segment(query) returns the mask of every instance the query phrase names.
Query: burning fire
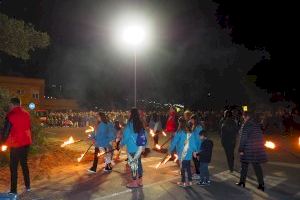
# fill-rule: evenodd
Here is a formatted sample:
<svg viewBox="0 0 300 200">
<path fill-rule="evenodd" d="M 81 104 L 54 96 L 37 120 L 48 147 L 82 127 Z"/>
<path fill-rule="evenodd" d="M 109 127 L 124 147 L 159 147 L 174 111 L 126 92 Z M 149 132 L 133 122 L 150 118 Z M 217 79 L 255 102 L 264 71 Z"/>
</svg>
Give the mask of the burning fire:
<svg viewBox="0 0 300 200">
<path fill-rule="evenodd" d="M 94 132 L 94 127 L 90 126 L 89 127 L 86 131 L 85 129 L 85 133 L 89 133 Z"/>
<path fill-rule="evenodd" d="M 159 162 L 156 166 L 155 168 L 158 169 L 159 167 L 162 163 L 163 162 Z"/>
<path fill-rule="evenodd" d="M 81 161 L 84 156 L 84 154 L 80 154 L 82 155 L 78 158 L 77 159 L 78 162 L 82 162 Z"/>
<path fill-rule="evenodd" d="M 174 162 L 177 162 L 178 158 L 178 155 L 176 154 L 174 154 L 175 160 L 174 158 Z"/>
<path fill-rule="evenodd" d="M 298 139 L 298 145 L 300 145 L 300 136 Z"/>
<path fill-rule="evenodd" d="M 164 131 L 162 132 L 163 136 L 165 136 L 166 138 L 167 135 Z"/>
<path fill-rule="evenodd" d="M 161 146 L 157 144 L 155 146 L 156 149 L 161 150 Z"/>
<path fill-rule="evenodd" d="M 155 135 L 155 134 L 153 130 L 151 128 L 150 130 L 150 134 L 153 138 Z"/>
<path fill-rule="evenodd" d="M 66 145 L 73 144 L 75 142 L 72 136 L 70 137 L 69 138 L 69 139 L 62 144 L 61 147 L 65 147 Z"/>
<path fill-rule="evenodd" d="M 2 145 L 1 147 L 1 151 L 4 152 L 9 148 L 5 145 Z"/>
<path fill-rule="evenodd" d="M 274 143 L 270 141 L 266 141 L 265 145 L 264 146 L 271 149 L 275 149 L 276 147 L 275 143 Z"/>
<path fill-rule="evenodd" d="M 163 163 L 164 164 L 165 164 L 170 160 L 172 156 L 170 155 L 169 154 Z"/>
</svg>

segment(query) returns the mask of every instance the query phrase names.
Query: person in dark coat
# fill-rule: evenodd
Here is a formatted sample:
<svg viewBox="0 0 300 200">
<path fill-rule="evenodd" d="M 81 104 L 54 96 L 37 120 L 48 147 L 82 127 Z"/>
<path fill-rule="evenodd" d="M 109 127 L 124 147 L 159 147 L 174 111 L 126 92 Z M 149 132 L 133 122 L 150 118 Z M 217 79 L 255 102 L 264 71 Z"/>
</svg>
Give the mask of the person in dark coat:
<svg viewBox="0 0 300 200">
<path fill-rule="evenodd" d="M 238 133 L 238 125 L 234 119 L 234 118 L 231 111 L 226 111 L 225 114 L 225 116 L 221 123 L 221 142 L 223 147 L 225 151 L 226 156 L 228 165 L 230 172 L 233 172 L 234 168 L 234 153 L 236 142 L 237 137 Z"/>
<path fill-rule="evenodd" d="M 256 123 L 252 116 L 249 112 L 244 112 L 243 115 L 244 122 L 241 128 L 240 132 L 241 136 L 239 149 L 240 155 L 241 168 L 240 181 L 237 185 L 240 186 L 245 187 L 245 183 L 247 175 L 249 162 L 251 163 L 254 169 L 259 184 L 258 189 L 264 191 L 264 187 L 263 172 L 260 164 L 267 162 L 267 158 L 264 146 L 264 142 L 262 132 L 258 123 Z"/>
</svg>

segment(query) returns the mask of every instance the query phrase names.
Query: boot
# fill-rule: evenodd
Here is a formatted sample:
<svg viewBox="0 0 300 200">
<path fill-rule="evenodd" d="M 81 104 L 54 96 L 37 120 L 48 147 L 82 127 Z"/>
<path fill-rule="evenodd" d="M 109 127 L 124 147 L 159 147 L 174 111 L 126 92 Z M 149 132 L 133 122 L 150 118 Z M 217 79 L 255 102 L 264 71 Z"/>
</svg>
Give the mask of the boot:
<svg viewBox="0 0 300 200">
<path fill-rule="evenodd" d="M 131 188 L 136 188 L 140 187 L 138 183 L 138 180 L 132 180 L 132 182 L 126 185 L 126 187 Z"/>
<path fill-rule="evenodd" d="M 241 187 L 245 188 L 245 183 L 241 182 L 237 183 L 236 184 L 236 185 Z"/>
<path fill-rule="evenodd" d="M 259 186 L 257 188 L 262 191 L 264 191 L 265 188 L 263 184 L 259 184 Z"/>
<path fill-rule="evenodd" d="M 141 176 L 138 180 L 138 185 L 142 187 L 143 187 L 143 180 Z"/>
</svg>

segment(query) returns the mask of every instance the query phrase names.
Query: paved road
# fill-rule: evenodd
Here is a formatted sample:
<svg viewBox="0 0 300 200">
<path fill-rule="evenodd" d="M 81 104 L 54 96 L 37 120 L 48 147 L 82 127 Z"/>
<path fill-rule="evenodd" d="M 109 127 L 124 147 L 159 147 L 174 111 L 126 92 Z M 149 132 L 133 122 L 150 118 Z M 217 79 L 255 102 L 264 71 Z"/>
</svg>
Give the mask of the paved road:
<svg viewBox="0 0 300 200">
<path fill-rule="evenodd" d="M 283 200 L 300 199 L 300 161 L 295 157 L 299 155 L 300 150 L 295 150 L 292 156 L 289 152 L 277 150 L 273 151 L 268 151 L 270 161 L 263 166 L 265 176 L 266 192 L 262 192 L 256 189 L 256 178 L 251 167 L 249 169 L 249 177 L 245 188 L 236 187 L 235 184 L 239 178 L 238 172 L 231 174 L 227 171 L 227 166 L 224 153 L 217 136 L 212 136 L 215 144 L 213 155 L 213 160 L 210 167 L 210 171 L 212 178 L 212 185 L 208 187 L 202 187 L 195 185 L 189 188 L 180 188 L 175 184 L 179 179 L 177 164 L 169 162 L 157 170 L 155 168 L 156 164 L 160 161 L 163 154 L 152 151 L 148 157 L 143 159 L 144 173 L 144 187 L 139 189 L 130 190 L 125 187 L 128 180 L 128 173 L 123 160 L 126 157 L 123 155 L 121 161 L 114 166 L 112 173 L 108 174 L 102 171 L 100 166 L 97 174 L 91 175 L 87 174 L 85 170 L 91 167 L 89 163 L 80 164 L 76 165 L 72 164 L 68 166 L 53 169 L 54 175 L 50 180 L 33 183 L 33 191 L 20 196 L 24 199 L 33 199 L 54 200 L 58 199 L 71 200 L 77 200 L 126 199 L 153 199 L 172 200 L 176 199 L 180 200 L 185 199 L 228 199 L 232 200 L 249 199 L 278 199 Z M 70 134 L 76 137 L 83 137 L 83 131 L 78 129 L 49 129 L 47 133 L 56 140 L 61 140 L 68 137 Z M 86 144 L 81 144 L 74 147 L 80 151 L 86 148 Z M 286 144 L 291 141 L 287 139 L 281 140 Z M 240 168 L 237 160 L 236 165 L 236 172 Z"/>
</svg>

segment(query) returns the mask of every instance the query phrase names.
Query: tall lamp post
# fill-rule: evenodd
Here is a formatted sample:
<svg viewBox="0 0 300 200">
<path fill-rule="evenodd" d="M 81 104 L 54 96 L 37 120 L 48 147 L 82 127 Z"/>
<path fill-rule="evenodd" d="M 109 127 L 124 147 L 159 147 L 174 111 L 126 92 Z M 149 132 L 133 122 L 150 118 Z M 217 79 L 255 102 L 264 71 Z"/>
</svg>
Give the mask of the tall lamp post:
<svg viewBox="0 0 300 200">
<path fill-rule="evenodd" d="M 133 23 L 125 25 L 122 31 L 122 39 L 124 43 L 133 49 L 134 57 L 134 105 L 136 108 L 137 104 L 137 75 L 137 50 L 144 44 L 146 37 L 146 30 L 143 24 Z"/>
</svg>

